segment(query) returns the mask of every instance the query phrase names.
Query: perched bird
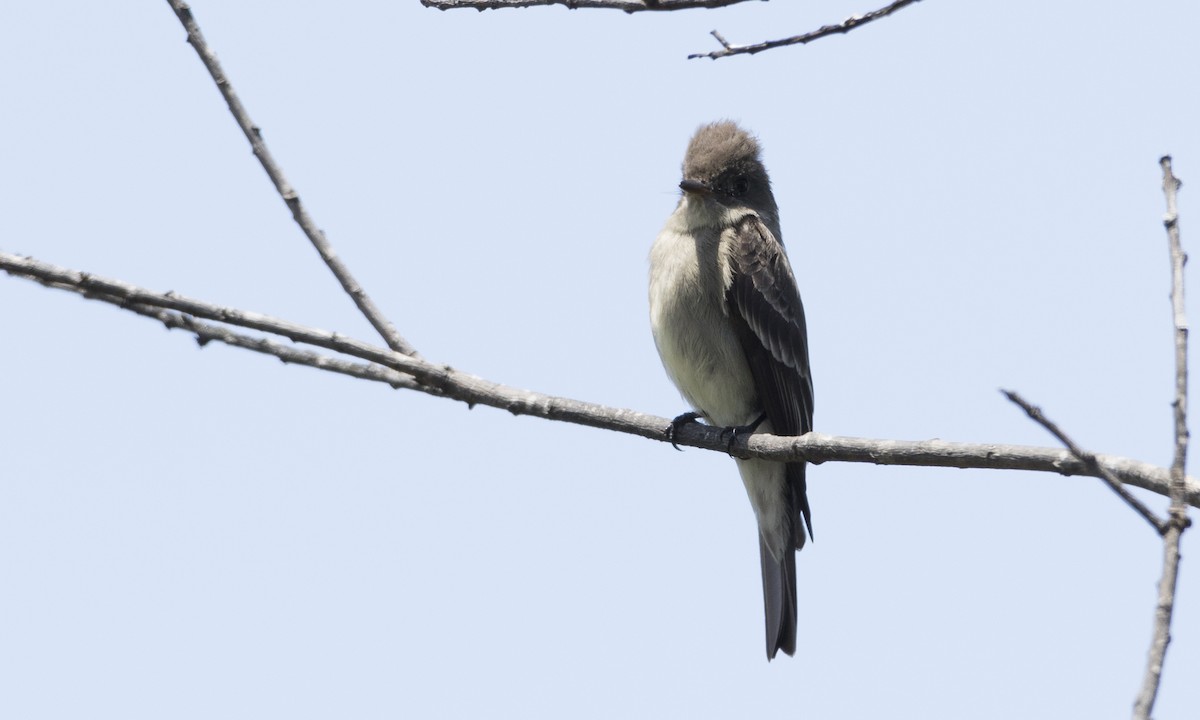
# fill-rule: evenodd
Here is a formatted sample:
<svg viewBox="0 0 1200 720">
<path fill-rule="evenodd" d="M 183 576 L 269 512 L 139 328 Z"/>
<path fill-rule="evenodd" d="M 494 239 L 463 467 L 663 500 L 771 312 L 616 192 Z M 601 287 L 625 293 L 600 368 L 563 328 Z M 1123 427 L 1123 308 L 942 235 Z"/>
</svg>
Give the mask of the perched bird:
<svg viewBox="0 0 1200 720">
<path fill-rule="evenodd" d="M 757 140 L 732 122 L 724 121 L 701 126 L 690 141 L 683 164 L 682 197 L 652 246 L 650 257 L 650 317 L 655 343 L 668 375 L 695 412 L 678 416 L 668 431 L 669 436 L 683 423 L 702 417 L 710 424 L 746 431 L 756 429 L 781 435 L 802 435 L 812 429 L 813 395 L 803 307 L 781 238 L 778 211 Z M 779 650 L 792 656 L 796 639 L 796 594 L 795 553 L 812 533 L 804 463 L 781 463 L 755 459 L 735 460 L 757 517 L 765 605 L 767 657 L 772 660 Z"/>
</svg>

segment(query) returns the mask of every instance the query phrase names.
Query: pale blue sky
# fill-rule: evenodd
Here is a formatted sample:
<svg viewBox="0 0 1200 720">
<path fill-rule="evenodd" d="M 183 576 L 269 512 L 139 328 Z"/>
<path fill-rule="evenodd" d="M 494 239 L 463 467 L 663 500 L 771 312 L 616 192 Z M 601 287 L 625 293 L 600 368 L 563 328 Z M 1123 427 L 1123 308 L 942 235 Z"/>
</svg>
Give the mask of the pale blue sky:
<svg viewBox="0 0 1200 720">
<path fill-rule="evenodd" d="M 1160 566 L 1160 541 L 1098 481 L 1049 475 L 825 464 L 809 471 L 816 542 L 799 554 L 800 612 L 798 656 L 765 662 L 754 520 L 731 460 L 713 454 L 396 391 L 193 340 L 125 312 L 0 276 L 4 390 L 0 426 L 0 716 L 8 718 L 787 717 L 1126 718 L 1142 674 Z M 334 246 L 404 335 L 427 357 L 508 384 L 672 417 L 686 408 L 660 367 L 647 326 L 646 253 L 676 200 L 679 166 L 688 137 L 699 123 L 732 117 L 760 135 L 809 318 L 818 430 L 840 435 L 1053 444 L 996 390 L 1017 388 L 1089 448 L 1163 464 L 1170 461 L 1172 369 L 1167 260 L 1158 156 L 1175 154 L 1185 245 L 1200 253 L 1200 6 L 1189 2 L 924 2 L 847 36 L 718 63 L 683 59 L 714 47 L 711 28 L 740 43 L 804 31 L 874 7 L 863 0 L 753 3 L 725 10 L 656 15 L 550 10 L 438 13 L 409 0 L 349 4 L 194 0 L 196 16 L 278 159 Z M 166 3 L 13 3 L 0 10 L 0 197 L 5 197 L 2 250 L 375 340 L 277 198 Z M 1188 534 L 1175 628 L 1157 718 L 1194 717 L 1200 705 L 1200 573 Z"/>
</svg>

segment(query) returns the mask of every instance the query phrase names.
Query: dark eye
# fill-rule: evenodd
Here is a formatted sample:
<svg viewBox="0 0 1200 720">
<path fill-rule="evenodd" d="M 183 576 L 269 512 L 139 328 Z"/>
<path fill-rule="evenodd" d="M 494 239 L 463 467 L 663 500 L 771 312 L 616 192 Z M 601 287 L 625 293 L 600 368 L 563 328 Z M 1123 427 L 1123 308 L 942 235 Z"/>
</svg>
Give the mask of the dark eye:
<svg viewBox="0 0 1200 720">
<path fill-rule="evenodd" d="M 732 194 L 737 197 L 745 195 L 749 188 L 749 183 L 746 177 L 742 176 L 739 176 L 734 178 L 730 186 Z"/>
</svg>

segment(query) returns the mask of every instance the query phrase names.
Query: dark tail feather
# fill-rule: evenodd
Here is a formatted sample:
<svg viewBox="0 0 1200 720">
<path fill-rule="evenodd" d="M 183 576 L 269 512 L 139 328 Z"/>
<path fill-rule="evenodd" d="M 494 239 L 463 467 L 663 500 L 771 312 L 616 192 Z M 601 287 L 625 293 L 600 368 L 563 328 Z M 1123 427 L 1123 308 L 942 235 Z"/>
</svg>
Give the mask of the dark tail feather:
<svg viewBox="0 0 1200 720">
<path fill-rule="evenodd" d="M 766 622 L 766 645 L 768 660 L 774 659 L 779 650 L 790 656 L 794 654 L 796 641 L 796 627 L 797 613 L 795 552 L 789 548 L 783 552 L 783 557 L 778 561 L 773 558 L 767 546 L 760 537 L 760 549 Z"/>
</svg>

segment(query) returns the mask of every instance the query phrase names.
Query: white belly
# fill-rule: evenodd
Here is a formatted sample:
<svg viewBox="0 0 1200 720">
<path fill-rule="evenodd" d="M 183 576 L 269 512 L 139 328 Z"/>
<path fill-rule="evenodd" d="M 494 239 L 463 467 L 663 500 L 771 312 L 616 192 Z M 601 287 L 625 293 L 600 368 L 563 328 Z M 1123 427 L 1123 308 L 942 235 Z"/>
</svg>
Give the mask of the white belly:
<svg viewBox="0 0 1200 720">
<path fill-rule="evenodd" d="M 757 421 L 762 410 L 745 355 L 732 326 L 725 302 L 725 274 L 720 257 L 720 239 L 715 229 L 697 238 L 677 231 L 678 212 L 656 240 L 651 252 L 650 293 L 651 324 L 657 348 L 669 376 L 690 405 L 711 424 L 721 426 L 743 426 Z M 737 464 L 758 521 L 760 537 L 776 562 L 792 549 L 791 518 L 788 511 L 786 465 L 757 459 L 738 460 Z M 758 429 L 769 433 L 773 427 L 767 420 Z"/>
</svg>

